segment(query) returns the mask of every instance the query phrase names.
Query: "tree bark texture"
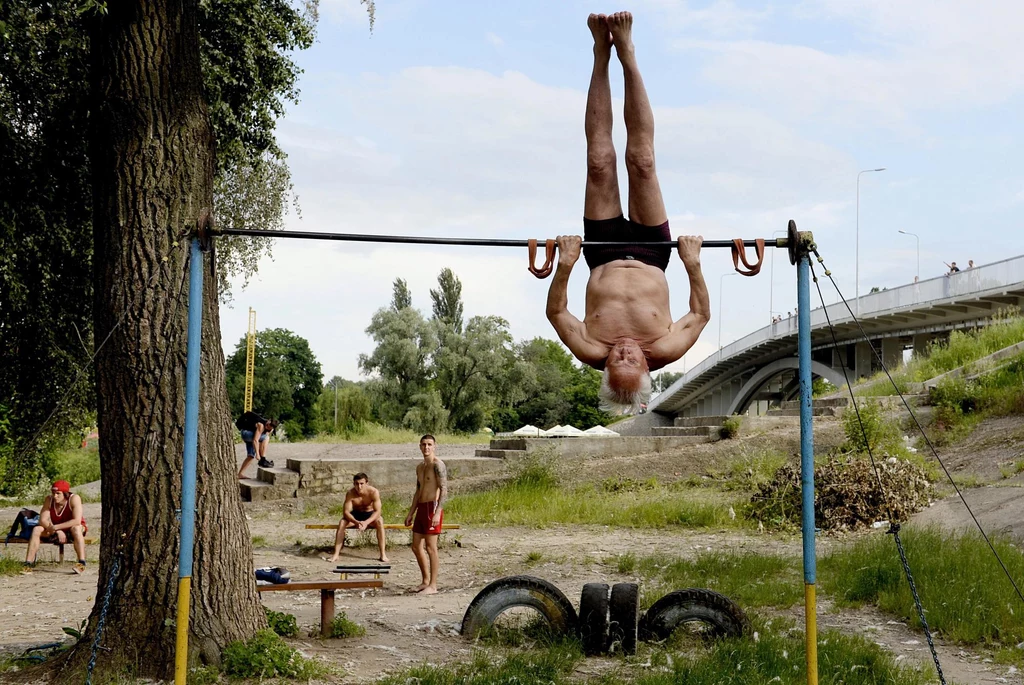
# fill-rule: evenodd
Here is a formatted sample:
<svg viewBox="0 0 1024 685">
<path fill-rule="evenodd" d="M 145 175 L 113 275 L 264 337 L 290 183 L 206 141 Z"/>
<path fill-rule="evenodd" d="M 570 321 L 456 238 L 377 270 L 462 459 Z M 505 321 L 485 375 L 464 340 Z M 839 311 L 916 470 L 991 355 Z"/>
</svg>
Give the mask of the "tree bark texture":
<svg viewBox="0 0 1024 685">
<path fill-rule="evenodd" d="M 97 17 L 91 32 L 92 119 L 90 149 L 94 198 L 95 340 L 100 349 L 96 363 L 102 490 L 102 526 L 98 590 L 87 633 L 62 672 L 70 676 L 86 663 L 103 605 L 107 607 L 96 671 L 130 672 L 139 677 L 169 678 L 173 675 L 179 550 L 178 510 L 181 496 L 186 361 L 189 239 L 202 210 L 211 208 L 214 165 L 213 135 L 202 89 L 197 22 L 197 0 L 125 0 L 107 3 L 109 14 Z M 266 623 L 253 579 L 251 540 L 238 493 L 212 255 L 205 254 L 195 555 L 191 596 L 190 663 L 219 663 L 220 651 L 228 642 L 249 637 Z M 107 588 L 115 562 L 120 566 L 108 597 Z"/>
</svg>

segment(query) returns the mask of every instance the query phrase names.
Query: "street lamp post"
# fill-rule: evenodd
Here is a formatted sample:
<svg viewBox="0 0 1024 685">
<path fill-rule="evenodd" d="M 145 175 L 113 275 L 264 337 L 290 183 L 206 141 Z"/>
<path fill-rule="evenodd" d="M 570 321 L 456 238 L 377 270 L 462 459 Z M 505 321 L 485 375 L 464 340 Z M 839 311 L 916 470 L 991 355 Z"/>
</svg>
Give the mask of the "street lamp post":
<svg viewBox="0 0 1024 685">
<path fill-rule="evenodd" d="M 857 176 L 856 214 L 856 224 L 855 273 L 855 297 L 857 302 L 856 309 L 858 317 L 860 313 L 859 302 L 859 192 L 860 178 L 862 174 L 866 173 L 886 171 L 885 167 L 870 169 L 860 171 Z"/>
<path fill-rule="evenodd" d="M 718 332 L 718 349 L 721 350 L 722 346 L 721 342 L 722 320 L 722 305 L 724 298 L 722 294 L 724 278 L 730 276 L 737 276 L 737 272 L 729 272 L 724 274 L 720 277 L 719 300 L 719 308 L 718 317 L 719 321 Z"/>
<path fill-rule="evenodd" d="M 919 241 L 919 237 L 916 233 L 909 232 L 902 230 L 898 230 L 898 233 L 915 237 L 916 242 L 917 256 L 917 265 L 915 281 L 916 283 L 919 279 L 920 273 L 920 256 Z"/>
<path fill-rule="evenodd" d="M 332 378 L 331 383 L 335 390 L 334 415 L 334 433 L 337 434 L 338 420 L 338 389 L 337 378 Z"/>
</svg>

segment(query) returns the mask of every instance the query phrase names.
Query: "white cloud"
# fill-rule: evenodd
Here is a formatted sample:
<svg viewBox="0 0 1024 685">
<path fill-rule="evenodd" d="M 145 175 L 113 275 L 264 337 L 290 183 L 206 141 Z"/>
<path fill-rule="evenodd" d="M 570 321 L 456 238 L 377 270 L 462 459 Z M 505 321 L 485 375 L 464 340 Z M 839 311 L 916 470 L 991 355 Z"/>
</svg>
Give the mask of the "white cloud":
<svg viewBox="0 0 1024 685">
<path fill-rule="evenodd" d="M 487 32 L 485 35 L 486 40 L 495 48 L 500 48 L 504 46 L 504 41 L 502 37 L 492 32 Z"/>
<path fill-rule="evenodd" d="M 771 8 L 752 10 L 738 7 L 732 0 L 714 0 L 706 6 L 697 8 L 685 0 L 640 0 L 634 4 L 637 10 L 636 15 L 644 15 L 639 21 L 645 21 L 648 13 L 658 15 L 657 23 L 659 28 L 711 36 L 720 38 L 751 35 L 757 31 L 763 23 L 772 13 Z"/>
<path fill-rule="evenodd" d="M 808 119 L 824 117 L 866 127 L 886 126 L 913 130 L 913 114 L 939 108 L 960 111 L 1003 102 L 1024 88 L 1024 49 L 1019 38 L 1019 28 L 1024 22 L 1024 4 L 1008 0 L 990 0 L 979 4 L 955 1 L 910 0 L 895 3 L 882 0 L 828 0 L 801 6 L 792 16 L 860 29 L 860 41 L 856 48 L 843 44 L 831 51 L 805 44 L 787 44 L 749 38 L 741 40 L 708 39 L 707 34 L 696 37 L 680 29 L 675 47 L 706 54 L 702 75 L 709 81 L 742 94 L 754 95 L 783 109 L 791 116 Z"/>
</svg>

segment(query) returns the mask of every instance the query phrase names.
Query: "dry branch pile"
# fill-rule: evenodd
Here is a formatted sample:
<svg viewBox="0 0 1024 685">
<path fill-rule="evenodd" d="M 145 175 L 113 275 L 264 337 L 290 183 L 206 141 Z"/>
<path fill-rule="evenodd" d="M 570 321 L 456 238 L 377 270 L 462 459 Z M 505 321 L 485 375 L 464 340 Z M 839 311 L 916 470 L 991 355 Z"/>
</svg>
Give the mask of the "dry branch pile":
<svg viewBox="0 0 1024 685">
<path fill-rule="evenodd" d="M 817 527 L 825 531 L 847 531 L 870 525 L 876 521 L 893 519 L 902 523 L 912 514 L 928 505 L 931 499 L 932 487 L 922 469 L 913 463 L 893 457 L 877 460 L 878 478 L 867 458 L 846 455 L 829 457 L 815 467 L 815 519 Z M 786 465 L 779 469 L 771 481 L 762 485 L 751 498 L 749 516 L 767 525 L 784 526 L 800 523 L 801 509 L 800 465 Z M 884 493 L 878 488 L 880 479 Z"/>
</svg>

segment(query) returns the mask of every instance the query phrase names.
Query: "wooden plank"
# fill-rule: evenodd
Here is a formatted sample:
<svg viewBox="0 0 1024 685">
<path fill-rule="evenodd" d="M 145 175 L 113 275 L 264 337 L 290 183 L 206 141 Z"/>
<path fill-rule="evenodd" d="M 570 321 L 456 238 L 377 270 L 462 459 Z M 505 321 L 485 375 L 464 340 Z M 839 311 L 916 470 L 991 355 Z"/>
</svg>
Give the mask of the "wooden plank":
<svg viewBox="0 0 1024 685">
<path fill-rule="evenodd" d="M 306 524 L 305 529 L 328 530 L 336 530 L 339 524 Z M 412 526 L 406 526 L 402 524 L 384 524 L 384 528 L 388 530 L 411 530 Z M 460 524 L 442 524 L 442 530 L 456 530 L 460 529 Z M 348 530 L 356 530 L 349 526 Z M 367 531 L 373 528 L 372 526 L 366 529 Z"/>
<path fill-rule="evenodd" d="M 331 590 L 338 590 L 368 588 L 381 588 L 384 584 L 382 580 L 341 580 L 337 581 L 306 581 L 292 582 L 285 584 L 257 585 L 258 592 L 275 591 Z"/>
<path fill-rule="evenodd" d="M 18 537 L 13 537 L 6 541 L 5 544 L 28 544 L 29 540 Z M 87 537 L 83 539 L 86 545 L 94 544 L 99 540 L 96 538 Z M 69 536 L 67 542 L 63 544 L 73 545 L 73 539 Z M 48 544 L 57 545 L 62 544 L 57 542 L 45 542 L 42 544 Z"/>
</svg>

